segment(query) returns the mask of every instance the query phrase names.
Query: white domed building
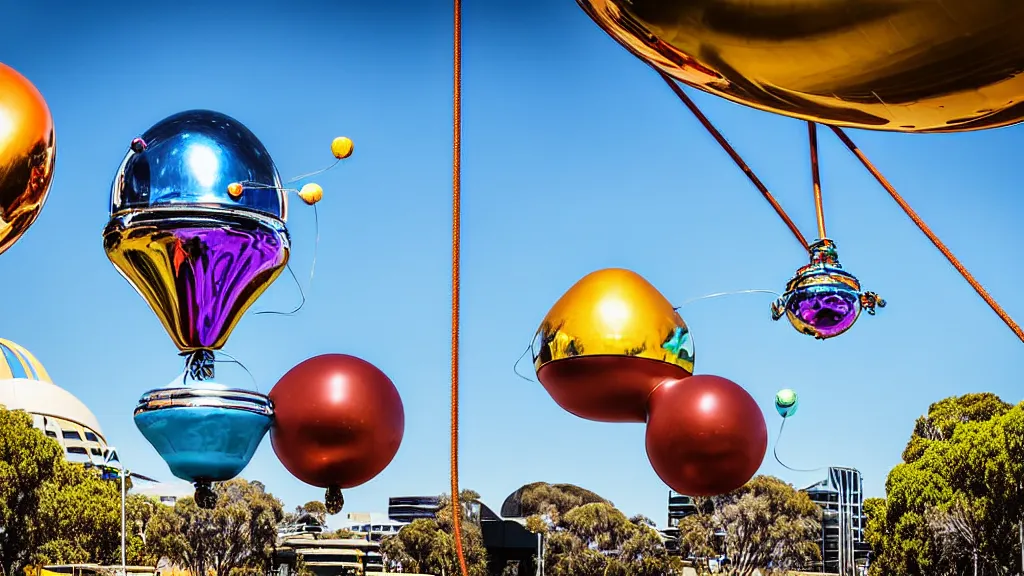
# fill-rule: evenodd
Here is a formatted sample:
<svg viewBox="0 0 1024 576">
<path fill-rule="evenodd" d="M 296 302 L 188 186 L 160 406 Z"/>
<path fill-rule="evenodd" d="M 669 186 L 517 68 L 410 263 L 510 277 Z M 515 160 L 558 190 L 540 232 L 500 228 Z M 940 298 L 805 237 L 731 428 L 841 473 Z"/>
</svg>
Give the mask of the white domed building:
<svg viewBox="0 0 1024 576">
<path fill-rule="evenodd" d="M 93 413 L 74 395 L 53 383 L 43 365 L 25 348 L 8 340 L 0 339 L 0 405 L 10 410 L 22 410 L 32 415 L 34 426 L 61 444 L 68 460 L 85 463 L 104 460 L 107 456 L 108 446 L 99 423 Z"/>
</svg>

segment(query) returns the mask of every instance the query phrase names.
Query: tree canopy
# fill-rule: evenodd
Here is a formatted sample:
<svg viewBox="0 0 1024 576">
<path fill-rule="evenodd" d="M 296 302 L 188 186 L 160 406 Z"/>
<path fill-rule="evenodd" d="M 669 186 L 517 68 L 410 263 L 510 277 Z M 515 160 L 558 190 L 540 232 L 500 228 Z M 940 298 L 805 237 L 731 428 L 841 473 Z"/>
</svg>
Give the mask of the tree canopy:
<svg viewBox="0 0 1024 576">
<path fill-rule="evenodd" d="M 571 484 L 550 484 L 538 482 L 523 486 L 518 492 L 527 528 L 532 531 L 544 533 L 544 554 L 545 572 L 554 576 L 567 576 L 581 574 L 605 574 L 611 576 L 661 576 L 677 573 L 682 569 L 682 561 L 669 555 L 662 538 L 648 518 L 641 516 L 629 518 L 609 501 L 590 491 Z"/>
<path fill-rule="evenodd" d="M 99 472 L 65 460 L 60 445 L 32 426 L 31 416 L 21 411 L 9 411 L 0 406 L 0 567 L 6 574 L 15 574 L 27 565 L 81 562 L 120 563 L 120 489 L 118 483 L 103 480 Z M 130 495 L 126 500 L 127 539 L 127 560 L 131 563 L 150 563 L 154 560 L 144 549 L 144 532 L 155 503 L 140 495 Z"/>
<path fill-rule="evenodd" d="M 381 552 L 388 569 L 410 572 L 437 574 L 458 574 L 460 570 L 455 546 L 453 517 L 450 495 L 441 496 L 440 507 L 434 519 L 417 519 L 404 527 L 396 534 L 382 539 Z M 461 510 L 463 547 L 470 576 L 487 576 L 487 556 L 480 527 L 470 521 L 465 506 Z M 460 503 L 469 504 L 478 499 L 480 495 L 470 490 L 460 491 Z"/>
<path fill-rule="evenodd" d="M 871 574 L 882 576 L 938 576 L 969 573 L 1008 575 L 1022 572 L 1018 527 L 1024 506 L 1024 403 L 1012 407 L 992 394 L 969 394 L 936 402 L 929 407 L 928 414 L 918 419 L 901 462 L 889 473 L 886 484 L 886 499 L 871 499 L 864 504 L 869 518 L 866 536 L 875 553 Z"/>
<path fill-rule="evenodd" d="M 180 498 L 173 507 L 161 507 L 150 521 L 147 532 L 148 543 L 152 551 L 187 569 L 193 574 L 206 574 L 210 569 L 218 576 L 230 576 L 233 572 L 266 573 L 270 568 L 271 553 L 276 541 L 278 524 L 284 519 L 283 505 L 259 483 L 238 478 L 213 485 L 218 499 L 214 509 L 200 509 L 192 497 Z"/>
<path fill-rule="evenodd" d="M 749 576 L 756 570 L 774 569 L 780 571 L 799 570 L 821 557 L 816 539 L 820 533 L 821 510 L 806 494 L 777 478 L 769 476 L 757 476 L 741 488 L 729 494 L 710 498 L 695 498 L 697 513 L 683 519 L 679 524 L 681 554 L 701 559 L 715 556 L 721 551 L 729 559 L 731 572 L 739 576 Z"/>
</svg>

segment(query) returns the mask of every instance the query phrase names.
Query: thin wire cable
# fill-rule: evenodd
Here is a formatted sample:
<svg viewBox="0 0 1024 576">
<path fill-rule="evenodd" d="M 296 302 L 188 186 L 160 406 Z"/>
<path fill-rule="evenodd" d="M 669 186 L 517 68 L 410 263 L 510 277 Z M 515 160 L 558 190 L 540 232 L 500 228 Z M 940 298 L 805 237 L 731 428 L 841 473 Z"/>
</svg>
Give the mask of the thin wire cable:
<svg viewBox="0 0 1024 576">
<path fill-rule="evenodd" d="M 777 450 L 780 443 L 787 418 L 783 418 L 773 450 L 774 457 L 779 464 L 788 470 L 799 473 L 819 472 L 828 468 L 826 467 L 822 467 L 811 469 L 800 469 L 791 467 L 786 464 L 779 458 Z"/>
<path fill-rule="evenodd" d="M 453 11 L 453 144 L 452 193 L 452 304 L 451 363 L 451 442 L 450 449 L 451 501 L 455 547 L 462 576 L 469 576 L 463 544 L 462 521 L 462 509 L 460 504 L 458 452 L 459 446 L 459 362 L 461 225 L 461 144 L 462 128 L 461 105 L 462 49 L 462 0 L 454 0 Z"/>
<path fill-rule="evenodd" d="M 526 377 L 520 372 L 518 368 L 520 364 L 527 354 L 531 352 L 532 348 L 532 344 L 528 345 L 521 355 L 514 364 L 513 369 L 516 375 L 522 379 L 532 383 L 537 383 L 537 381 L 531 378 Z"/>
<path fill-rule="evenodd" d="M 817 222 L 818 238 L 819 240 L 827 238 L 825 224 L 819 164 L 817 129 L 817 124 L 812 121 L 808 121 L 808 131 L 811 167 L 814 202 Z"/>
<path fill-rule="evenodd" d="M 290 316 L 299 312 L 304 306 L 307 300 L 306 293 L 311 290 L 312 284 L 314 279 L 318 253 L 318 248 L 320 240 L 320 234 L 318 212 L 316 203 L 313 207 L 315 226 L 315 236 L 314 249 L 310 272 L 305 290 L 302 286 L 290 263 L 286 266 L 300 294 L 300 302 L 295 308 L 288 312 L 273 310 L 254 311 L 254 315 L 263 315 L 268 314 L 286 316 Z"/>
<path fill-rule="evenodd" d="M 1024 342 L 1024 331 L 985 289 L 908 204 L 866 156 L 846 134 L 842 129 L 834 126 L 829 126 L 842 142 L 858 159 L 867 170 L 890 195 L 893 199 L 921 231 L 946 258 L 951 264 L 1010 329 Z"/>
<path fill-rule="evenodd" d="M 694 115 L 703 126 L 743 172 L 769 203 L 805 250 L 809 249 L 808 242 L 793 221 L 768 189 L 754 173 L 749 166 L 703 113 L 696 104 L 671 77 L 656 69 L 658 73 L 679 99 Z"/>
<path fill-rule="evenodd" d="M 287 181 L 286 184 L 289 184 L 297 182 L 303 179 L 318 175 L 326 172 L 332 169 L 340 163 L 342 159 L 336 159 L 334 163 L 327 167 L 316 171 L 300 175 L 293 178 Z"/>
<path fill-rule="evenodd" d="M 249 376 L 257 393 L 261 393 L 259 387 L 258 383 L 251 371 L 240 361 L 238 359 L 227 353 L 222 351 L 216 351 L 215 354 L 219 354 L 225 357 L 227 359 L 220 359 L 214 358 L 214 363 L 230 363 L 235 364 L 242 368 Z"/>
<path fill-rule="evenodd" d="M 780 298 L 782 295 L 775 291 L 763 289 L 750 289 L 744 290 L 714 293 L 684 301 L 683 303 L 673 309 L 678 310 L 688 305 L 703 300 L 733 295 L 762 293 L 773 295 Z"/>
</svg>

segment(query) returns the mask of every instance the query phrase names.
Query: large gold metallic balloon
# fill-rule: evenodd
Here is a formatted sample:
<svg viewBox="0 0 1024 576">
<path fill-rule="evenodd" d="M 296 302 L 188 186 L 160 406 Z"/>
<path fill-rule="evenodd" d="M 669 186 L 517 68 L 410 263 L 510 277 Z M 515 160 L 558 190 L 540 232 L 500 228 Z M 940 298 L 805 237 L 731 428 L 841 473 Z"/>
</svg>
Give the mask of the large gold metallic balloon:
<svg viewBox="0 0 1024 576">
<path fill-rule="evenodd" d="M 689 377 L 694 370 L 694 349 L 687 326 L 670 302 L 653 286 L 638 274 L 625 269 L 605 269 L 587 275 L 568 290 L 546 315 L 535 337 L 533 352 L 538 379 L 556 402 L 564 409 L 582 418 L 606 422 L 645 422 L 647 399 L 652 391 L 664 381 Z"/>
<path fill-rule="evenodd" d="M 46 200 L 52 180 L 56 152 L 54 127 L 50 111 L 43 97 L 29 81 L 10 67 L 0 63 L 0 253 L 5 252 L 24 234 L 37 218 Z"/>
<path fill-rule="evenodd" d="M 1020 0 L 577 0 L 587 13 L 608 33 L 635 54 L 692 87 L 759 109 L 832 125 L 905 132 L 957 132 L 1007 126 L 1024 120 L 1024 3 Z"/>
</svg>

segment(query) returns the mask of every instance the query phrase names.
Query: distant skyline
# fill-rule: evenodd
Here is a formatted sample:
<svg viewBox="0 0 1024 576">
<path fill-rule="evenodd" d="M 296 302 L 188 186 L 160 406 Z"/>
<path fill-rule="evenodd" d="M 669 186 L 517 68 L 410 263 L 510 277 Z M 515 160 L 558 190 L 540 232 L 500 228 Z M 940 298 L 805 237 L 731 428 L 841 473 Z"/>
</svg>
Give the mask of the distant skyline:
<svg viewBox="0 0 1024 576">
<path fill-rule="evenodd" d="M 406 413 L 405 440 L 392 465 L 377 478 L 345 493 L 346 511 L 386 511 L 388 496 L 448 492 L 451 109 L 450 2 L 221 1 L 132 3 L 11 2 L 0 10 L 0 59 L 32 80 L 50 103 L 58 134 L 55 183 L 41 217 L 18 244 L 0 257 L 2 334 L 34 352 L 53 378 L 92 409 L 128 467 L 170 481 L 166 465 L 132 423 L 132 410 L 143 392 L 164 385 L 181 372 L 182 360 L 153 313 L 105 258 L 100 235 L 107 220 L 111 179 L 131 139 L 170 114 L 197 107 L 218 110 L 242 121 L 265 143 L 285 180 L 328 164 L 330 139 L 345 134 L 356 142 L 353 158 L 316 180 L 324 187 L 316 275 L 305 308 L 293 317 L 246 315 L 223 350 L 245 363 L 265 393 L 293 365 L 316 354 L 339 352 L 360 356 L 386 371 L 402 394 Z M 493 507 L 522 484 L 537 481 L 577 483 L 613 501 L 622 511 L 664 521 L 668 490 L 646 462 L 643 426 L 585 422 L 559 409 L 539 385 L 523 381 L 511 369 L 549 308 L 578 279 L 597 268 L 632 268 L 676 303 L 712 293 L 748 289 L 779 290 L 807 257 L 759 194 L 654 73 L 598 29 L 571 0 L 467 3 L 464 24 L 464 118 L 461 481 Z M 771 295 L 747 294 L 694 302 L 680 309 L 695 343 L 697 373 L 725 376 L 744 386 L 763 407 L 772 442 L 761 470 L 803 487 L 819 477 L 786 471 L 771 458 L 779 421 L 772 404 L 777 389 L 792 388 L 800 394 L 801 410 L 788 424 L 779 454 L 793 468 L 852 466 L 863 472 L 867 496 L 880 496 L 918 417 L 942 397 L 984 391 L 1021 402 L 1022 345 L 828 130 L 819 133 L 826 221 L 844 267 L 889 302 L 875 317 L 863 316 L 848 334 L 820 343 L 770 319 Z M 1024 126 L 952 136 L 849 132 L 853 139 L 1011 315 L 1024 322 L 1024 271 L 1011 247 L 1024 245 L 1024 202 L 1017 163 Z M 691 90 L 693 97 L 761 177 L 809 238 L 815 225 L 805 123 L 752 110 Z M 260 480 L 290 508 L 324 495 L 289 476 L 265 439 L 243 477 Z M 313 254 L 313 211 L 293 200 L 289 219 L 295 272 L 304 283 Z M 293 282 L 284 275 L 253 308 L 288 310 L 299 300 Z M 242 370 L 223 368 L 224 383 L 251 386 Z"/>
</svg>

